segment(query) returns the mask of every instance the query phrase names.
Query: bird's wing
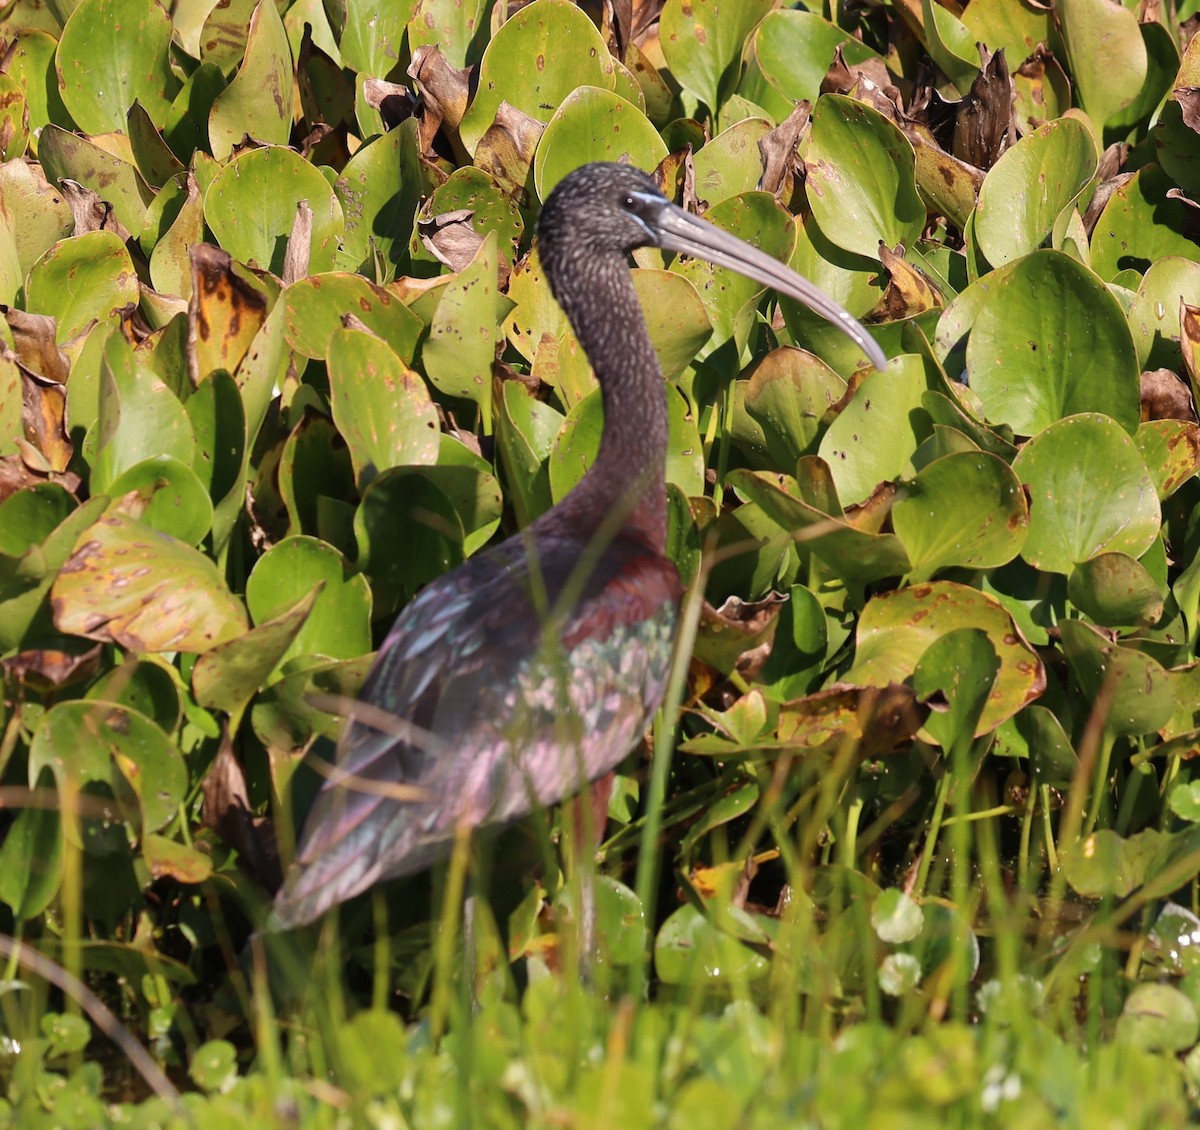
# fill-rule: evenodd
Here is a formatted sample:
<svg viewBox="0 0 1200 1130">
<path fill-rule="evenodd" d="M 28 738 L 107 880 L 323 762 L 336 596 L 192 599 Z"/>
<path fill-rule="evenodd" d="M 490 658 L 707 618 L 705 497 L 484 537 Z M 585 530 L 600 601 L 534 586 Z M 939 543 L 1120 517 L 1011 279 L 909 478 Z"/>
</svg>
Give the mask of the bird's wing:
<svg viewBox="0 0 1200 1130">
<path fill-rule="evenodd" d="M 295 863 L 276 902 L 276 920 L 285 927 L 307 921 L 384 878 L 414 873 L 446 855 L 458 824 L 503 823 L 569 795 L 626 756 L 662 697 L 679 594 L 675 568 L 634 541 L 610 544 L 592 569 L 577 570 L 581 548 L 576 541 L 539 540 L 537 568 L 531 570 L 520 542 L 514 539 L 432 583 L 406 608 L 384 643 L 361 694 L 362 700 L 419 731 L 413 735 L 351 721 L 339 747 L 337 768 L 350 783 L 326 782 L 310 812 Z M 418 801 L 387 794 L 394 785 L 416 786 L 425 796 Z M 547 616 L 572 590 L 578 594 L 558 616 Z"/>
</svg>

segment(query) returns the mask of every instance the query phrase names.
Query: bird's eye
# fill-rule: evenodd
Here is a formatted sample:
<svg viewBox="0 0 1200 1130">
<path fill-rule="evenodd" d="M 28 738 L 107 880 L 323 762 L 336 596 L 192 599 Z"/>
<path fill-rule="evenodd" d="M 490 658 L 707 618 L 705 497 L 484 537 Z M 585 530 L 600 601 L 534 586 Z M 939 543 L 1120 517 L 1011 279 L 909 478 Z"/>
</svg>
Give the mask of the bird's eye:
<svg viewBox="0 0 1200 1130">
<path fill-rule="evenodd" d="M 624 207 L 632 210 L 635 206 L 635 198 L 631 195 L 626 195 L 624 202 Z"/>
</svg>

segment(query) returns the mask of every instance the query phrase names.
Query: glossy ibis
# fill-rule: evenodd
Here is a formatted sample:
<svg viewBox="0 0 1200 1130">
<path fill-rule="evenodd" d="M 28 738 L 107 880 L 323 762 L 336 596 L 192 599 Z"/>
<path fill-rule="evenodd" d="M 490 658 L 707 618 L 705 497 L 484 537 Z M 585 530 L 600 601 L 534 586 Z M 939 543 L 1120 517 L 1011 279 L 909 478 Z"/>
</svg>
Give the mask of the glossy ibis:
<svg viewBox="0 0 1200 1130">
<path fill-rule="evenodd" d="M 369 707 L 351 718 L 340 746 L 336 775 L 324 784 L 307 819 L 296 858 L 274 905 L 275 927 L 301 925 L 382 880 L 415 873 L 448 856 L 458 828 L 503 824 L 571 795 L 615 767 L 642 736 L 664 693 L 681 590 L 676 568 L 665 555 L 667 412 L 663 380 L 628 271 L 627 255 L 637 247 L 654 246 L 725 266 L 807 304 L 845 331 L 879 369 L 887 363 L 879 347 L 851 315 L 813 285 L 767 255 L 671 204 L 646 174 L 618 164 L 591 164 L 567 175 L 546 200 L 538 224 L 538 248 L 546 276 L 601 384 L 605 424 L 598 458 L 573 492 L 520 533 L 429 584 L 400 615 L 379 652 L 360 697 Z M 396 797 L 387 786 L 416 785 L 420 799 Z"/>
</svg>

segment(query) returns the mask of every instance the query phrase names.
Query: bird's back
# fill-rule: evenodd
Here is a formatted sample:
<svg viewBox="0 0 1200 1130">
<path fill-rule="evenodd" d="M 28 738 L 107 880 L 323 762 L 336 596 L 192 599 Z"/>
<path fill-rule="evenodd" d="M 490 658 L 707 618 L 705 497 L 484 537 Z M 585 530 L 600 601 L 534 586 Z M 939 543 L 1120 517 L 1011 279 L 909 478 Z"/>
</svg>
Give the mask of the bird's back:
<svg viewBox="0 0 1200 1130">
<path fill-rule="evenodd" d="M 458 825 L 504 824 L 576 792 L 586 783 L 613 768 L 635 744 L 662 698 L 681 589 L 675 568 L 665 557 L 632 538 L 619 536 L 597 552 L 578 536 L 545 530 L 511 539 L 428 586 L 399 617 L 377 658 L 360 697 L 373 708 L 404 721 L 407 737 L 354 720 L 348 724 L 339 752 L 338 770 L 350 783 L 326 782 L 313 805 L 293 867 L 276 901 L 275 916 L 281 926 L 299 925 L 383 879 L 418 872 L 447 854 Z M 385 795 L 388 785 L 413 785 L 425 795 L 416 800 Z"/>
</svg>

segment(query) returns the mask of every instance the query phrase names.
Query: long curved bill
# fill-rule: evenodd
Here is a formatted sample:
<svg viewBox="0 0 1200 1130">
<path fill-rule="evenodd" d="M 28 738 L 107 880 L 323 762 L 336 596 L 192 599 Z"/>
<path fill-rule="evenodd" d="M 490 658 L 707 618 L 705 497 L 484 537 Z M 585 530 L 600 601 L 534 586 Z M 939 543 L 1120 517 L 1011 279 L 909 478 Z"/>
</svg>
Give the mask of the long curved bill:
<svg viewBox="0 0 1200 1130">
<path fill-rule="evenodd" d="M 757 248 L 668 202 L 656 201 L 660 206 L 651 228 L 658 244 L 663 249 L 703 259 L 713 264 L 731 269 L 802 303 L 821 315 L 843 332 L 860 347 L 877 369 L 883 370 L 888 362 L 885 354 L 861 323 L 836 301 L 805 278 Z"/>
</svg>

